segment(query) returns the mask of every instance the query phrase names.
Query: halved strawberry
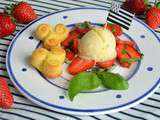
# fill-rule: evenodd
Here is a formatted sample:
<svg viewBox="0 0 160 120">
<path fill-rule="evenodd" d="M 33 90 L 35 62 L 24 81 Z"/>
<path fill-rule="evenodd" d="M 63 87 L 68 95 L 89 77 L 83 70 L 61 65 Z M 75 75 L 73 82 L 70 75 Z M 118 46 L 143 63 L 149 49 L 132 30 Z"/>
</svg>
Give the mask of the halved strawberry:
<svg viewBox="0 0 160 120">
<path fill-rule="evenodd" d="M 125 45 L 125 44 L 129 46 L 134 47 L 135 45 L 135 43 L 131 41 L 121 40 L 122 39 L 117 39 L 116 42 L 117 46 L 119 44 Z"/>
<path fill-rule="evenodd" d="M 75 55 L 75 53 L 71 52 L 73 51 L 67 50 L 66 53 L 66 58 L 70 61 L 72 61 L 74 59 Z"/>
<path fill-rule="evenodd" d="M 76 24 L 75 30 L 78 34 L 82 35 L 86 33 L 92 29 L 94 27 L 92 27 L 90 22 L 84 21 L 86 22 Z"/>
<path fill-rule="evenodd" d="M 110 67 L 114 64 L 116 59 L 115 58 L 113 59 L 102 62 L 97 62 L 96 65 L 101 68 L 105 69 Z"/>
<path fill-rule="evenodd" d="M 128 46 L 122 44 L 118 44 L 116 47 L 117 55 L 117 57 L 121 66 L 124 67 L 125 67 L 129 68 L 130 66 L 131 65 L 127 62 L 120 62 L 121 59 L 130 59 L 130 57 L 127 53 L 127 51 L 126 51 Z"/>
<path fill-rule="evenodd" d="M 62 42 L 62 46 L 66 47 L 66 48 L 70 46 L 71 41 L 75 38 L 77 38 L 77 35 L 75 31 L 71 31 L 69 34 L 69 36 Z"/>
<path fill-rule="evenodd" d="M 139 51 L 134 48 L 130 46 L 128 46 L 127 50 L 127 54 L 132 58 L 141 58 L 142 54 L 140 53 L 139 52 Z"/>
<path fill-rule="evenodd" d="M 68 72 L 73 75 L 74 75 L 87 70 L 92 68 L 95 64 L 95 62 L 96 61 L 92 60 L 83 59 L 78 56 L 79 57 L 77 57 L 74 59 L 73 60 L 69 66 L 68 67 Z"/>
<path fill-rule="evenodd" d="M 74 53 L 78 53 L 78 38 L 76 37 L 74 38 L 73 39 L 73 45 L 71 47 Z"/>
<path fill-rule="evenodd" d="M 105 28 L 111 31 L 114 35 L 114 36 L 118 37 L 116 36 L 120 36 L 124 33 L 123 32 L 122 28 L 118 25 L 114 23 L 107 23 L 107 25 L 104 25 Z"/>
<path fill-rule="evenodd" d="M 142 54 L 137 50 L 133 47 L 126 44 L 118 44 L 116 47 L 117 53 L 117 57 L 119 61 L 121 66 L 129 68 L 131 65 L 142 58 Z"/>
</svg>

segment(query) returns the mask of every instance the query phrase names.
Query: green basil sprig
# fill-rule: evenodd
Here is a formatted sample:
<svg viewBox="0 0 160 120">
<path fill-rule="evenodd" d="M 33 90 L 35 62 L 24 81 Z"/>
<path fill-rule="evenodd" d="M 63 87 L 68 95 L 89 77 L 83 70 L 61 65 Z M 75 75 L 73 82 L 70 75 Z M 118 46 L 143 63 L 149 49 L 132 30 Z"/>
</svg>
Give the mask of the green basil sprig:
<svg viewBox="0 0 160 120">
<path fill-rule="evenodd" d="M 129 86 L 128 82 L 124 77 L 119 74 L 106 71 L 98 72 L 96 74 L 95 70 L 94 72 L 90 71 L 92 72 L 83 72 L 76 75 L 70 80 L 69 86 L 68 95 L 71 101 L 73 101 L 74 97 L 81 92 L 84 91 L 92 90 L 97 88 L 101 85 L 103 85 L 105 88 L 115 90 L 127 90 Z"/>
<path fill-rule="evenodd" d="M 68 93 L 70 100 L 73 101 L 74 97 L 79 93 L 83 91 L 93 90 L 94 89 L 98 87 L 101 83 L 101 81 L 95 73 L 89 72 L 84 72 L 80 73 L 73 77 L 69 84 L 69 88 Z"/>
</svg>

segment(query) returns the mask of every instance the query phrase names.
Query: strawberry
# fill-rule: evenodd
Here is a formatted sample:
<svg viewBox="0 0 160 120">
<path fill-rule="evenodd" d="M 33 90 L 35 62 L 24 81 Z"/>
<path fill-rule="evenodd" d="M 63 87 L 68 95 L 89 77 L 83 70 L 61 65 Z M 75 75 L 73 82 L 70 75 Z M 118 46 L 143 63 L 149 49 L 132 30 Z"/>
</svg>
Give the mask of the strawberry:
<svg viewBox="0 0 160 120">
<path fill-rule="evenodd" d="M 78 36 L 75 31 L 71 31 L 68 37 L 62 42 L 62 46 L 66 47 L 64 48 L 68 48 L 73 49 L 71 50 L 75 53 L 78 53 Z"/>
<path fill-rule="evenodd" d="M 6 11 L 9 15 L 10 14 L 15 18 L 17 22 L 21 23 L 26 24 L 36 19 L 37 17 L 36 13 L 35 12 L 30 5 L 26 2 L 22 2 L 24 1 L 18 3 L 16 4 L 12 4 L 9 8 L 8 6 Z M 8 8 L 12 9 L 9 11 Z"/>
<path fill-rule="evenodd" d="M 92 27 L 90 22 L 84 21 L 86 22 L 76 24 L 75 29 L 75 30 L 78 34 L 82 35 L 93 29 L 93 27 Z"/>
<path fill-rule="evenodd" d="M 73 44 L 72 49 L 74 53 L 78 53 L 78 38 L 74 38 L 73 40 Z"/>
<path fill-rule="evenodd" d="M 130 59 L 129 55 L 126 53 L 126 49 L 127 49 L 125 46 L 125 45 L 120 44 L 116 46 L 117 53 L 117 57 L 119 61 L 121 66 L 124 67 L 129 68 L 130 66 L 130 64 L 126 62 L 120 62 L 121 59 Z"/>
<path fill-rule="evenodd" d="M 114 35 L 115 36 L 120 36 L 124 33 L 123 32 L 122 28 L 118 25 L 114 23 L 107 23 L 107 26 L 106 24 L 103 26 L 107 27 L 105 28 L 111 31 Z"/>
<path fill-rule="evenodd" d="M 72 61 L 74 59 L 75 55 L 72 51 L 68 50 L 67 50 L 66 54 L 66 58 L 70 61 Z"/>
<path fill-rule="evenodd" d="M 6 109 L 12 108 L 11 107 L 13 103 L 13 97 L 10 91 L 9 87 L 5 78 L 4 77 L 0 77 L 0 107 Z"/>
<path fill-rule="evenodd" d="M 110 67 L 114 64 L 116 59 L 114 58 L 115 59 L 105 61 L 103 62 L 97 62 L 96 65 L 101 68 L 105 69 Z"/>
<path fill-rule="evenodd" d="M 152 7 L 147 11 L 146 16 L 146 23 L 153 29 L 155 29 L 159 27 L 160 25 L 160 1 L 157 5 L 157 6 Z"/>
<path fill-rule="evenodd" d="M 123 5 L 123 8 L 131 12 L 136 14 L 137 15 L 145 14 L 143 13 L 146 11 L 148 3 L 148 0 L 126 0 Z"/>
<path fill-rule="evenodd" d="M 77 38 L 77 35 L 75 31 L 71 31 L 69 34 L 69 36 L 62 42 L 62 46 L 66 47 L 70 47 L 70 45 L 71 41 L 75 38 Z"/>
<path fill-rule="evenodd" d="M 124 44 L 134 47 L 135 45 L 135 43 L 131 41 L 123 40 L 117 39 L 116 42 L 117 46 L 119 44 L 123 44 L 124 46 Z"/>
<path fill-rule="evenodd" d="M 87 70 L 92 68 L 95 64 L 95 61 L 94 60 L 90 60 L 79 58 L 81 57 L 77 57 L 74 59 L 73 60 L 69 66 L 68 67 L 68 72 L 73 75 L 75 75 L 81 72 L 83 72 Z"/>
<path fill-rule="evenodd" d="M 121 66 L 124 67 L 128 68 L 135 62 L 139 60 L 141 60 L 142 56 L 143 55 L 132 46 L 127 45 L 129 44 L 119 44 L 116 46 L 117 56 L 117 57 L 119 61 Z"/>
<path fill-rule="evenodd" d="M 0 38 L 7 36 L 13 33 L 16 29 L 16 24 L 13 22 L 11 17 L 2 13 L 0 13 Z"/>
</svg>

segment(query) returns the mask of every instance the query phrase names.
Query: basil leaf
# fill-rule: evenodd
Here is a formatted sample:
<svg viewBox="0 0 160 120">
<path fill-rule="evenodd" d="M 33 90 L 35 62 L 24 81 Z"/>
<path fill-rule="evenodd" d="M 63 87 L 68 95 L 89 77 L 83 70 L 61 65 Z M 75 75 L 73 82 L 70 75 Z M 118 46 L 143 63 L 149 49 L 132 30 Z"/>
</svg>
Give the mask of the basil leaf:
<svg viewBox="0 0 160 120">
<path fill-rule="evenodd" d="M 124 90 L 128 89 L 129 85 L 127 80 L 119 74 L 108 72 L 101 72 L 103 73 L 99 73 L 98 76 L 101 80 L 104 87 L 109 88 L 107 89 L 120 90 Z"/>
<path fill-rule="evenodd" d="M 130 65 L 133 61 L 134 62 L 142 59 L 140 58 L 133 58 L 127 59 L 123 58 L 125 59 L 121 59 L 120 62 L 128 62 Z"/>
<path fill-rule="evenodd" d="M 89 72 L 82 72 L 84 73 L 80 73 L 73 77 L 71 80 L 69 84 L 69 88 L 68 93 L 70 100 L 73 101 L 74 97 L 79 93 L 83 91 L 92 90 L 98 87 L 99 87 L 99 86 L 101 83 L 101 81 L 95 73 Z"/>
<path fill-rule="evenodd" d="M 87 21 L 84 21 L 86 22 L 76 24 L 76 28 L 77 27 L 81 29 L 86 29 L 91 27 L 91 23 Z"/>
<path fill-rule="evenodd" d="M 128 45 L 126 44 L 122 50 L 122 54 L 127 54 Z"/>
<path fill-rule="evenodd" d="M 114 70 L 117 66 L 118 65 L 114 64 L 106 70 L 108 71 L 106 72 L 110 72 Z"/>
<path fill-rule="evenodd" d="M 96 66 L 92 68 L 91 71 L 91 72 L 96 73 L 102 72 L 106 70 L 107 69 L 104 69 L 100 68 Z"/>
</svg>

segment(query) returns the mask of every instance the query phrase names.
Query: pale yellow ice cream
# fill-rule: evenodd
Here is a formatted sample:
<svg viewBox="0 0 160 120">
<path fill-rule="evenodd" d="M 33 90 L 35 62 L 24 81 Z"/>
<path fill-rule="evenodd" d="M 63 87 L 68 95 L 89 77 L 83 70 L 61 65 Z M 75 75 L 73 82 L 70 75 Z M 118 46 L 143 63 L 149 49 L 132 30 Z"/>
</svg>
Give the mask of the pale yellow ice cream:
<svg viewBox="0 0 160 120">
<path fill-rule="evenodd" d="M 101 28 L 97 28 L 95 29 L 94 29 L 85 34 L 80 40 L 78 48 L 80 56 L 81 57 L 85 59 L 91 59 L 96 61 L 97 62 L 102 62 L 108 60 L 110 60 L 116 57 L 116 41 L 114 35 L 108 30 Z"/>
</svg>

